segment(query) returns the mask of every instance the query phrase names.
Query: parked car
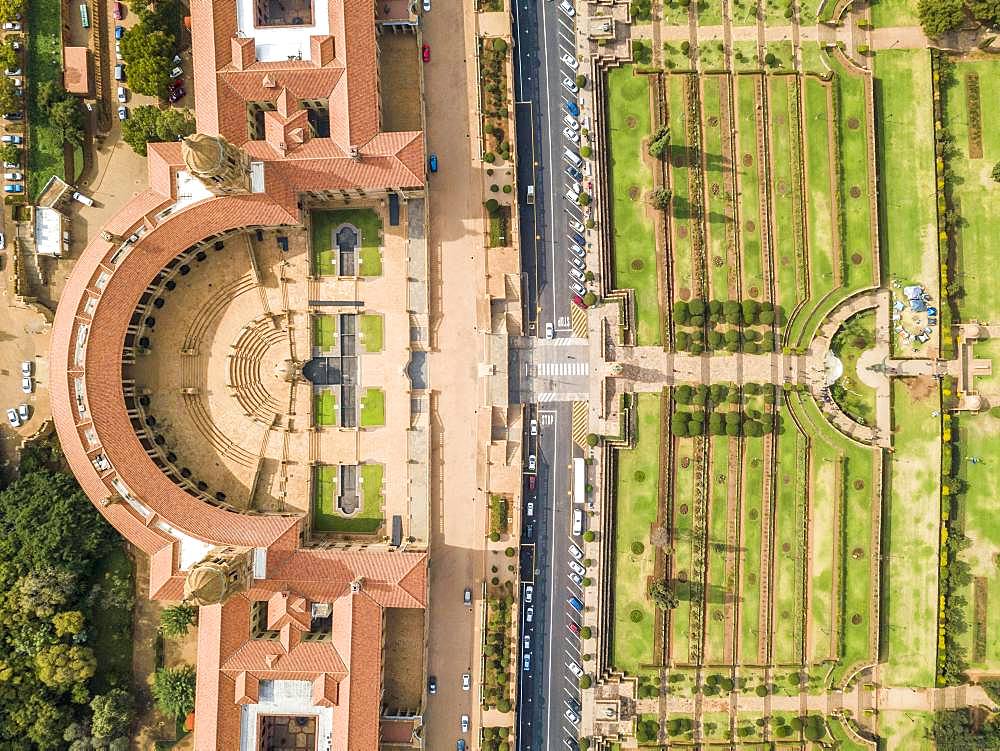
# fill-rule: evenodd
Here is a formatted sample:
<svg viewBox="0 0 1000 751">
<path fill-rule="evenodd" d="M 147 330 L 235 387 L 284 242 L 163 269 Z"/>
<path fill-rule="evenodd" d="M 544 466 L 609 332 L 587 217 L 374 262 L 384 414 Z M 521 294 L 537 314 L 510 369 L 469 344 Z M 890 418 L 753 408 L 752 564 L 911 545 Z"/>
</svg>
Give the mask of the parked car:
<svg viewBox="0 0 1000 751">
<path fill-rule="evenodd" d="M 180 78 L 183 74 L 183 70 L 181 67 L 177 66 L 170 71 L 170 78 Z"/>
<path fill-rule="evenodd" d="M 584 261 L 574 256 L 570 256 L 568 260 L 572 265 L 578 269 L 583 270 L 585 269 L 585 265 Z"/>
<path fill-rule="evenodd" d="M 431 0 L 423 0 L 422 7 L 424 12 L 430 12 L 431 10 Z"/>
<path fill-rule="evenodd" d="M 23 193 L 24 189 L 22 185 L 18 184 L 9 184 L 4 186 L 4 192 L 14 194 Z"/>
<path fill-rule="evenodd" d="M 580 635 L 580 628 L 578 624 L 573 621 L 568 622 L 568 627 L 571 632 L 578 636 Z"/>
<path fill-rule="evenodd" d="M 524 634 L 523 639 L 523 651 L 527 652 L 530 651 L 531 643 L 530 634 Z"/>
<path fill-rule="evenodd" d="M 8 121 L 15 122 L 21 121 L 25 118 L 23 112 L 18 111 L 16 112 L 10 112 L 3 115 L 4 119 Z"/>
<path fill-rule="evenodd" d="M 523 600 L 525 604 L 532 604 L 533 600 L 533 585 L 529 584 L 525 586 Z"/>
<path fill-rule="evenodd" d="M 575 14 L 575 9 L 571 3 L 566 0 L 562 0 L 559 5 L 559 9 L 569 17 L 573 17 Z"/>
<path fill-rule="evenodd" d="M 430 46 L 427 44 L 423 44 L 421 50 L 421 56 L 424 63 L 430 62 L 431 57 Z"/>
<path fill-rule="evenodd" d="M 536 490 L 537 480 L 537 475 L 532 474 L 528 476 L 528 482 L 529 490 L 533 492 Z"/>
<path fill-rule="evenodd" d="M 128 119 L 129 113 L 129 109 L 125 106 L 121 106 L 117 108 L 118 119 L 121 121 Z"/>
<path fill-rule="evenodd" d="M 534 610 L 533 606 L 528 606 L 525 611 L 525 619 L 527 623 L 533 623 L 533 618 Z"/>
<path fill-rule="evenodd" d="M 438 158 L 436 154 L 432 153 L 429 158 L 428 163 L 429 171 L 432 173 L 436 173 L 438 169 Z"/>
<path fill-rule="evenodd" d="M 564 127 L 562 131 L 563 136 L 575 144 L 579 144 L 579 135 L 574 131 L 568 127 Z"/>
<path fill-rule="evenodd" d="M 471 677 L 469 673 L 462 673 L 462 687 L 463 691 L 470 691 L 471 685 Z"/>
<path fill-rule="evenodd" d="M 5 172 L 4 175 L 4 179 L 8 181 L 17 182 L 23 181 L 23 173 L 19 172 Z"/>
<path fill-rule="evenodd" d="M 529 454 L 528 459 L 528 471 L 532 472 L 536 471 L 537 464 L 537 460 L 535 454 Z"/>
<path fill-rule="evenodd" d="M 585 277 L 583 273 L 579 269 L 571 267 L 568 270 L 570 277 L 577 280 L 581 282 L 585 281 Z"/>
<path fill-rule="evenodd" d="M 436 694 L 437 690 L 437 684 L 436 677 L 432 675 L 428 679 L 428 693 L 432 695 Z"/>
<path fill-rule="evenodd" d="M 117 2 L 117 0 L 112 3 L 113 14 L 114 20 L 122 20 L 124 16 L 124 7 L 121 2 Z"/>
<path fill-rule="evenodd" d="M 472 593 L 471 588 L 464 588 L 463 598 L 463 602 L 467 607 L 471 607 L 472 603 Z"/>
<path fill-rule="evenodd" d="M 19 169 L 21 165 L 19 161 L 13 161 L 11 162 L 4 162 L 3 165 L 5 169 Z"/>
<path fill-rule="evenodd" d="M 115 45 L 115 54 L 117 60 L 123 60 L 121 49 L 121 42 L 116 40 Z"/>
<path fill-rule="evenodd" d="M 582 578 L 578 575 L 574 573 L 570 573 L 568 576 L 572 582 L 578 586 L 582 586 Z"/>
<path fill-rule="evenodd" d="M 573 254 L 580 258 L 585 258 L 586 254 L 584 250 L 579 244 L 571 243 L 569 247 Z"/>
<path fill-rule="evenodd" d="M 572 130 L 577 131 L 580 129 L 580 125 L 577 119 L 567 114 L 563 116 L 563 121 L 567 127 L 571 128 Z"/>
<path fill-rule="evenodd" d="M 22 392 L 29 394 L 33 391 L 33 380 L 31 376 L 27 375 L 23 375 L 21 384 Z"/>
<path fill-rule="evenodd" d="M 469 729 L 469 715 L 463 714 L 460 719 L 460 725 L 462 733 L 467 733 Z"/>
<path fill-rule="evenodd" d="M 575 560 L 580 561 L 583 559 L 583 552 L 579 547 L 572 543 L 569 543 L 568 550 L 570 554 Z"/>
<path fill-rule="evenodd" d="M 571 69 L 575 71 L 579 67 L 579 63 L 575 57 L 568 52 L 564 52 L 561 56 L 560 59 L 562 63 Z"/>
<path fill-rule="evenodd" d="M 184 79 L 177 77 L 172 80 L 168 87 L 171 90 L 182 87 L 184 83 Z"/>
<path fill-rule="evenodd" d="M 28 421 L 30 417 L 30 409 L 29 405 L 25 404 L 21 404 L 18 408 L 18 415 L 20 419 L 24 422 Z"/>
<path fill-rule="evenodd" d="M 577 182 L 581 181 L 583 177 L 579 170 L 574 167 L 570 165 L 565 165 L 564 170 L 565 174 L 570 177 Z"/>
<path fill-rule="evenodd" d="M 4 250 L 6 246 L 6 242 L 4 233 L 0 231 L 0 250 Z"/>
<path fill-rule="evenodd" d="M 5 22 L 2 27 L 4 31 L 21 31 L 22 28 L 20 22 Z"/>
<path fill-rule="evenodd" d="M 523 657 L 523 669 L 525 672 L 529 672 L 531 668 L 531 653 L 525 653 Z"/>
<path fill-rule="evenodd" d="M 16 410 L 10 408 L 6 410 L 7 418 L 11 426 L 15 428 L 20 427 L 21 421 Z"/>
<path fill-rule="evenodd" d="M 534 503 L 529 501 L 526 505 L 526 512 L 528 517 L 534 517 Z"/>
<path fill-rule="evenodd" d="M 457 751 L 466 751 L 466 747 L 465 740 L 463 739 L 458 739 L 456 747 Z"/>
<path fill-rule="evenodd" d="M 580 110 L 577 104 L 571 100 L 567 100 L 564 105 L 565 109 L 574 117 L 579 117 L 580 113 Z"/>
<path fill-rule="evenodd" d="M 567 667 L 574 676 L 578 678 L 582 677 L 583 671 L 581 667 L 573 661 L 567 663 Z"/>
<path fill-rule="evenodd" d="M 171 90 L 168 96 L 168 101 L 171 103 L 175 103 L 185 96 L 186 92 L 183 87 L 179 87 Z"/>
<path fill-rule="evenodd" d="M 125 64 L 116 64 L 114 70 L 114 74 L 115 80 L 120 82 L 125 80 Z"/>
<path fill-rule="evenodd" d="M 578 724 L 579 720 L 579 716 L 571 709 L 567 708 L 564 715 L 568 721 L 574 725 Z"/>
<path fill-rule="evenodd" d="M 583 310 L 587 310 L 588 306 L 581 296 L 577 295 L 573 295 L 572 300 L 574 304 L 578 307 Z"/>
<path fill-rule="evenodd" d="M 114 33 L 115 40 L 121 40 L 123 36 L 125 29 L 122 25 L 116 25 L 115 28 L 115 35 Z"/>
<path fill-rule="evenodd" d="M 16 67 L 14 68 L 9 68 L 5 69 L 5 75 L 9 77 L 16 77 L 22 75 L 22 71 L 20 67 Z"/>
<path fill-rule="evenodd" d="M 581 296 L 585 294 L 587 290 L 581 283 L 574 281 L 570 281 L 569 285 L 572 290 Z"/>
<path fill-rule="evenodd" d="M 529 424 L 530 436 L 538 436 L 538 423 L 536 419 L 531 419 Z"/>
<path fill-rule="evenodd" d="M 564 89 L 568 91 L 573 94 L 577 94 L 578 88 L 573 79 L 567 76 L 563 76 L 561 83 Z"/>
<path fill-rule="evenodd" d="M 127 100 L 127 92 L 125 87 L 119 86 L 117 89 L 117 101 L 124 104 Z"/>
<path fill-rule="evenodd" d="M 581 576 L 583 576 L 586 574 L 586 570 L 580 563 L 575 560 L 571 560 L 573 561 L 569 561 L 569 566 L 571 570 Z"/>
</svg>

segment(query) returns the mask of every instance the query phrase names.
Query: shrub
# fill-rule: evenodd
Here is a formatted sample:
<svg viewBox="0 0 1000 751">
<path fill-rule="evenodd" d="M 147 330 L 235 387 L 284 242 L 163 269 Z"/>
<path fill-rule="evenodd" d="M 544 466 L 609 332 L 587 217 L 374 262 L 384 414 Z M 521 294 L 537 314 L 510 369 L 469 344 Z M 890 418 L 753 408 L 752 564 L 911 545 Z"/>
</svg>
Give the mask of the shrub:
<svg viewBox="0 0 1000 751">
<path fill-rule="evenodd" d="M 581 157 L 589 159 L 592 155 L 592 149 L 589 145 L 585 145 L 580 147 L 579 154 L 580 152 Z"/>
<path fill-rule="evenodd" d="M 508 194 L 512 193 L 512 186 L 509 184 L 505 184 L 502 189 L 503 193 Z"/>
<path fill-rule="evenodd" d="M 164 714 L 179 718 L 184 717 L 194 709 L 196 671 L 194 667 L 189 665 L 185 665 L 172 669 L 162 668 L 156 671 L 152 691 L 158 707 Z"/>
<path fill-rule="evenodd" d="M 496 213 L 499 207 L 499 202 L 495 199 L 491 198 L 485 201 L 484 205 L 488 213 L 492 215 Z"/>
<path fill-rule="evenodd" d="M 500 191 L 500 187 L 496 184 L 492 184 L 490 187 L 490 191 L 494 193 L 496 193 Z"/>
<path fill-rule="evenodd" d="M 581 627 L 580 636 L 581 639 L 588 639 L 592 638 L 592 631 L 591 627 L 587 626 Z"/>
<path fill-rule="evenodd" d="M 630 549 L 633 555 L 641 555 L 644 551 L 644 544 L 637 540 L 631 542 Z"/>
<path fill-rule="evenodd" d="M 491 542 L 499 542 L 501 536 L 499 532 L 493 531 L 495 532 L 490 533 L 489 538 Z"/>
<path fill-rule="evenodd" d="M 505 556 L 509 558 L 515 557 L 516 553 L 516 549 L 513 547 L 507 547 L 504 552 Z"/>
<path fill-rule="evenodd" d="M 177 637 L 184 636 L 188 631 L 189 627 L 195 623 L 198 608 L 186 603 L 180 604 L 168 607 L 160 612 L 160 630 L 166 637 Z"/>
<path fill-rule="evenodd" d="M 582 89 L 587 83 L 587 77 L 583 74 L 578 74 L 575 78 L 575 83 L 577 87 Z"/>
<path fill-rule="evenodd" d="M 586 441 L 588 446 L 593 447 L 597 446 L 599 441 L 599 437 L 593 433 L 587 434 Z"/>
<path fill-rule="evenodd" d="M 773 53 L 769 52 L 765 54 L 764 63 L 770 67 L 774 67 L 777 63 L 777 57 Z"/>
<path fill-rule="evenodd" d="M 584 674 L 580 679 L 579 684 L 581 689 L 587 689 L 591 687 L 592 683 L 592 677 L 588 674 Z"/>
<path fill-rule="evenodd" d="M 598 302 L 598 298 L 596 294 L 592 291 L 588 291 L 583 297 L 584 304 L 590 307 L 594 305 Z"/>
<path fill-rule="evenodd" d="M 660 188 L 653 191 L 650 196 L 650 202 L 653 207 L 659 210 L 665 210 L 670 206 L 671 190 L 664 188 Z"/>
<path fill-rule="evenodd" d="M 483 156 L 483 161 L 490 164 L 494 163 L 496 158 L 495 154 L 491 152 L 486 152 Z"/>
<path fill-rule="evenodd" d="M 634 623 L 638 623 L 642 621 L 645 615 L 641 611 L 637 609 L 633 609 L 629 615 L 630 621 Z"/>
<path fill-rule="evenodd" d="M 596 535 L 592 530 L 588 530 L 584 533 L 583 538 L 585 542 L 594 542 Z"/>
</svg>

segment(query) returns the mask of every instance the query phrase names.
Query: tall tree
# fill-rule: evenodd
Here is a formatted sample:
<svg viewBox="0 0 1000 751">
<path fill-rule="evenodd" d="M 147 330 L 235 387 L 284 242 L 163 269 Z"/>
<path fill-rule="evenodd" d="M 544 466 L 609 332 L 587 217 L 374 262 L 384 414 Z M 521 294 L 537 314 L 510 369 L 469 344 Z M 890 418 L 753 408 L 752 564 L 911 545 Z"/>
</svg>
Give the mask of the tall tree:
<svg viewBox="0 0 1000 751">
<path fill-rule="evenodd" d="M 925 33 L 930 37 L 936 37 L 960 27 L 966 18 L 965 9 L 963 0 L 918 0 L 917 13 Z"/>
<path fill-rule="evenodd" d="M 186 665 L 172 669 L 159 669 L 155 675 L 152 692 L 159 708 L 166 714 L 176 717 L 184 717 L 194 709 L 195 689 L 195 680 L 196 674 L 193 666 Z"/>
<path fill-rule="evenodd" d="M 169 73 L 174 52 L 174 38 L 163 31 L 153 31 L 145 23 L 140 23 L 125 32 L 121 42 L 122 57 L 126 64 L 127 80 L 134 91 L 163 99 L 166 98 L 170 78 Z"/>
</svg>

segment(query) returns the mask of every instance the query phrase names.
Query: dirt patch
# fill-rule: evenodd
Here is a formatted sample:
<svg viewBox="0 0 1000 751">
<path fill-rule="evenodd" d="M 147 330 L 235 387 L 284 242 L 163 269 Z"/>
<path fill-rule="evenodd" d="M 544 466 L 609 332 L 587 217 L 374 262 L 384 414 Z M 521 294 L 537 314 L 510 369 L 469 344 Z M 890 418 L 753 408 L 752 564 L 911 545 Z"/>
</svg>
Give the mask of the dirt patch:
<svg viewBox="0 0 1000 751">
<path fill-rule="evenodd" d="M 626 127 L 630 129 L 635 129 L 637 126 L 637 119 L 633 116 L 627 116 L 625 122 Z"/>
<path fill-rule="evenodd" d="M 784 125 L 786 122 L 786 116 L 780 113 L 775 115 L 774 122 L 778 125 Z"/>
<path fill-rule="evenodd" d="M 859 198 L 861 195 L 861 189 L 857 186 L 852 186 L 849 191 L 852 198 Z"/>
<path fill-rule="evenodd" d="M 690 289 L 685 287 L 681 287 L 678 291 L 678 298 L 682 300 L 686 300 L 690 299 L 691 295 Z"/>
<path fill-rule="evenodd" d="M 789 194 L 789 187 L 787 183 L 783 180 L 779 180 L 777 184 L 777 189 L 780 194 L 785 195 Z"/>
<path fill-rule="evenodd" d="M 414 645 L 423 643 L 424 633 L 424 611 L 416 608 L 386 608 L 385 613 L 385 658 L 384 683 L 385 693 L 383 701 L 387 706 L 419 712 L 422 695 L 423 679 L 423 665 L 422 650 L 414 649 Z"/>
<path fill-rule="evenodd" d="M 751 520 L 757 520 L 759 517 L 759 513 L 757 509 L 751 509 L 748 515 Z"/>
<path fill-rule="evenodd" d="M 754 221 L 750 220 L 746 220 L 744 224 L 744 228 L 746 232 L 751 233 L 755 232 L 756 226 Z"/>
<path fill-rule="evenodd" d="M 679 582 L 688 582 L 688 574 L 685 569 L 678 572 L 677 578 Z"/>
<path fill-rule="evenodd" d="M 783 267 L 787 266 L 791 264 L 791 259 L 786 255 L 782 255 L 780 258 L 780 263 Z"/>
<path fill-rule="evenodd" d="M 756 298 L 760 296 L 760 290 L 755 286 L 750 286 L 748 294 L 749 293 L 750 297 Z"/>
<path fill-rule="evenodd" d="M 974 619 L 973 660 L 979 662 L 986 659 L 987 646 L 988 580 L 984 577 L 976 577 L 974 581 Z"/>
<path fill-rule="evenodd" d="M 782 552 L 788 553 L 791 549 L 791 545 L 787 542 L 786 542 L 782 544 Z"/>
<path fill-rule="evenodd" d="M 688 230 L 686 226 L 680 225 L 677 230 L 678 237 L 682 239 L 687 238 L 688 234 Z"/>
<path fill-rule="evenodd" d="M 717 268 L 721 268 L 724 264 L 724 259 L 720 256 L 715 255 L 712 259 L 713 266 Z"/>
<path fill-rule="evenodd" d="M 853 614 L 851 618 L 851 621 L 853 625 L 859 625 L 862 623 L 862 619 L 861 615 L 857 614 Z"/>
<path fill-rule="evenodd" d="M 679 508 L 679 512 L 682 516 L 687 514 L 689 509 L 688 508 L 687 504 L 681 504 Z"/>
<path fill-rule="evenodd" d="M 716 116 L 712 116 L 708 118 L 707 123 L 710 127 L 718 127 L 719 123 L 719 118 Z"/>
<path fill-rule="evenodd" d="M 926 399 L 932 395 L 936 390 L 936 383 L 932 376 L 928 375 L 924 375 L 914 378 L 909 378 L 901 379 L 908 391 L 913 401 Z"/>
<path fill-rule="evenodd" d="M 388 131 L 407 131 L 421 129 L 421 100 L 418 82 L 420 77 L 420 63 L 415 34 L 388 34 L 379 38 L 379 73 L 381 100 L 382 125 Z"/>
<path fill-rule="evenodd" d="M 681 460 L 680 464 L 682 468 L 686 469 L 689 467 L 690 463 L 690 458 L 688 457 L 683 457 Z"/>
<path fill-rule="evenodd" d="M 640 194 L 640 188 L 637 186 L 630 186 L 628 190 L 628 196 L 630 200 L 634 201 L 638 199 Z"/>
<path fill-rule="evenodd" d="M 757 575 L 753 573 L 746 573 L 746 580 L 748 584 L 755 584 L 757 580 Z"/>
<path fill-rule="evenodd" d="M 742 162 L 745 167 L 751 167 L 754 162 L 753 155 L 749 153 L 745 153 L 742 158 Z"/>
<path fill-rule="evenodd" d="M 864 555 L 864 551 L 861 547 L 857 547 L 852 550 L 851 554 L 852 558 L 856 560 L 860 560 Z"/>
<path fill-rule="evenodd" d="M 853 486 L 855 490 L 861 490 L 864 488 L 865 484 L 863 480 L 858 479 L 854 481 Z"/>
<path fill-rule="evenodd" d="M 686 166 L 685 160 L 683 155 L 679 154 L 675 154 L 672 159 L 671 163 L 674 169 L 680 169 Z"/>
<path fill-rule="evenodd" d="M 643 269 L 644 263 L 641 259 L 633 259 L 630 263 L 630 268 L 635 271 L 639 271 Z"/>
<path fill-rule="evenodd" d="M 863 259 L 862 255 L 858 253 L 853 253 L 850 258 L 854 265 L 859 265 L 862 263 Z"/>
<path fill-rule="evenodd" d="M 850 117 L 847 122 L 847 125 L 849 129 L 855 130 L 859 128 L 860 124 L 859 120 L 855 117 Z"/>
</svg>

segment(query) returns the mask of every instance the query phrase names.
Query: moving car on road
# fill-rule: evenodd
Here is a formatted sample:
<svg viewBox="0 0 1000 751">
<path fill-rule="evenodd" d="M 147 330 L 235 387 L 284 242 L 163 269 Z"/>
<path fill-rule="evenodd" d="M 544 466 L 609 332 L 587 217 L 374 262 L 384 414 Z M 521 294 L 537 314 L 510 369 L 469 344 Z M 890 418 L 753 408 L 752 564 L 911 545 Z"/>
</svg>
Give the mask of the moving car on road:
<svg viewBox="0 0 1000 751">
<path fill-rule="evenodd" d="M 467 733 L 469 729 L 469 715 L 463 714 L 460 719 L 460 725 L 462 733 Z"/>
<path fill-rule="evenodd" d="M 472 593 L 471 588 L 466 587 L 464 591 L 463 596 L 463 602 L 466 606 L 471 608 L 472 602 Z"/>
<path fill-rule="evenodd" d="M 422 61 L 426 63 L 430 62 L 431 57 L 430 46 L 427 44 L 423 44 L 421 49 L 421 53 Z"/>
<path fill-rule="evenodd" d="M 524 595 L 523 599 L 525 604 L 531 604 L 533 600 L 533 585 L 529 584 L 525 586 Z"/>
<path fill-rule="evenodd" d="M 533 453 L 528 456 L 528 471 L 532 472 L 536 471 L 537 463 L 536 457 Z"/>
<path fill-rule="evenodd" d="M 432 153 L 429 158 L 428 163 L 429 171 L 432 173 L 436 173 L 438 170 L 438 158 L 436 154 Z"/>
<path fill-rule="evenodd" d="M 462 673 L 462 687 L 463 691 L 470 691 L 471 683 L 471 675 L 468 673 Z"/>
<path fill-rule="evenodd" d="M 436 694 L 437 690 L 437 682 L 435 676 L 429 676 L 428 681 L 428 693 L 432 695 Z"/>
</svg>

